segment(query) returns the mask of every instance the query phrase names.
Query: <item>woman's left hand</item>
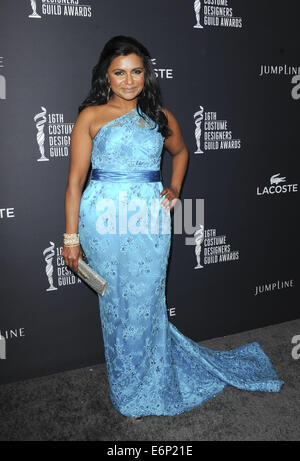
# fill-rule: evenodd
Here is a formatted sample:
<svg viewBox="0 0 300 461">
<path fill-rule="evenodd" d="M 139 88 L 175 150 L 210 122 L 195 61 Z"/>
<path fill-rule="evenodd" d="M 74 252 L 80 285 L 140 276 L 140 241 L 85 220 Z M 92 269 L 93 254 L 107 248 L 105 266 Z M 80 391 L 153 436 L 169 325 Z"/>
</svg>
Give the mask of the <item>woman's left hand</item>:
<svg viewBox="0 0 300 461">
<path fill-rule="evenodd" d="M 164 188 L 160 194 L 160 197 L 165 196 L 161 203 L 161 206 L 165 208 L 169 206 L 169 212 L 175 205 L 175 204 L 179 197 L 179 191 L 174 187 L 166 187 L 168 188 Z"/>
</svg>

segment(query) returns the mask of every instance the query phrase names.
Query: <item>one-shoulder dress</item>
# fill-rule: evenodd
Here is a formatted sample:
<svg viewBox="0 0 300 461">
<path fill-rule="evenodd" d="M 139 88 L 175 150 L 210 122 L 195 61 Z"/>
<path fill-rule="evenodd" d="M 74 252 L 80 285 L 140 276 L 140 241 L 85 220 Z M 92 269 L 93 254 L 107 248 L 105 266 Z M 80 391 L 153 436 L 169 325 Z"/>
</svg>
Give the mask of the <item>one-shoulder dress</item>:
<svg viewBox="0 0 300 461">
<path fill-rule="evenodd" d="M 258 342 L 252 342 L 231 350 L 219 351 L 204 347 L 182 334 L 168 318 L 165 295 L 167 266 L 169 257 L 172 225 L 169 209 L 160 206 L 164 197 L 159 197 L 163 187 L 160 168 L 164 139 L 154 121 L 136 107 L 129 112 L 105 124 L 94 137 L 91 157 L 92 169 L 89 183 L 81 197 L 78 229 L 82 248 L 91 267 L 109 282 L 104 297 L 99 296 L 99 307 L 111 401 L 114 408 L 124 416 L 173 415 L 189 410 L 222 392 L 227 384 L 247 391 L 279 392 L 284 381 L 280 380 L 270 360 Z"/>
</svg>

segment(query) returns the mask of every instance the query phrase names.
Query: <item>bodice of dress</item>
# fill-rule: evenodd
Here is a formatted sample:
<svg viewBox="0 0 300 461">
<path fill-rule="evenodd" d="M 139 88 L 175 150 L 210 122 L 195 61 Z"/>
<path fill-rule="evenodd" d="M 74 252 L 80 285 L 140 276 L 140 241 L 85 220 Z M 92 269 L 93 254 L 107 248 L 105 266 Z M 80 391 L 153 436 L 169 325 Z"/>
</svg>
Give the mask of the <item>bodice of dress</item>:
<svg viewBox="0 0 300 461">
<path fill-rule="evenodd" d="M 158 127 L 153 120 L 144 113 L 145 119 L 139 115 L 136 107 L 129 112 L 105 124 L 98 132 L 93 139 L 93 144 L 91 160 L 92 164 L 92 168 L 97 168 L 105 170 L 123 171 L 142 170 L 160 170 L 161 155 L 164 141 L 164 137 L 158 131 Z"/>
</svg>

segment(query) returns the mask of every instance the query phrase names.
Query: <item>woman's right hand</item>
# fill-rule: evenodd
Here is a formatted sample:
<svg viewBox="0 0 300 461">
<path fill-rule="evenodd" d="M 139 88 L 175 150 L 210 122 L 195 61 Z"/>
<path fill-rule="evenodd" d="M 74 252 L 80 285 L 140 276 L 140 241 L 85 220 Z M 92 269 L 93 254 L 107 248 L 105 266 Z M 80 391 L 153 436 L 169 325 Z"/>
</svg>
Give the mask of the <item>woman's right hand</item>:
<svg viewBox="0 0 300 461">
<path fill-rule="evenodd" d="M 66 265 L 70 267 L 70 269 L 77 273 L 78 269 L 78 259 L 79 257 L 83 258 L 83 252 L 81 248 L 80 243 L 79 245 L 70 247 L 66 246 L 64 246 L 62 251 L 62 255 L 64 258 Z"/>
</svg>

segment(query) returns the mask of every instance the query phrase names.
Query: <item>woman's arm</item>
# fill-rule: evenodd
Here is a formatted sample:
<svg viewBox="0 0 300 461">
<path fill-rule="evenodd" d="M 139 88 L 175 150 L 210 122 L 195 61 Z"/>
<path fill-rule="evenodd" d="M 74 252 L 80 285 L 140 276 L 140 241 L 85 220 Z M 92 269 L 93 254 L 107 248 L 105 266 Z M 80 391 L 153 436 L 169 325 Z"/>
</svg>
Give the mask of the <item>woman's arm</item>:
<svg viewBox="0 0 300 461">
<path fill-rule="evenodd" d="M 82 191 L 90 164 L 92 145 L 92 139 L 90 135 L 90 126 L 94 112 L 92 107 L 88 107 L 80 112 L 74 125 L 71 136 L 69 172 L 68 177 L 65 195 L 65 219 L 66 223 L 65 230 L 66 233 L 78 233 L 78 229 L 79 213 Z M 64 247 L 62 253 L 66 263 L 72 270 L 78 271 L 78 257 L 82 254 L 80 246 L 72 247 Z"/>
<path fill-rule="evenodd" d="M 188 151 L 182 136 L 180 128 L 177 121 L 172 113 L 163 107 L 163 111 L 167 117 L 169 127 L 172 133 L 171 136 L 166 139 L 164 145 L 172 156 L 172 174 L 170 187 L 164 188 L 160 195 L 165 195 L 165 199 L 161 202 L 162 206 L 167 206 L 171 201 L 170 210 L 174 207 L 176 200 L 179 196 L 186 171 L 188 162 Z"/>
</svg>

